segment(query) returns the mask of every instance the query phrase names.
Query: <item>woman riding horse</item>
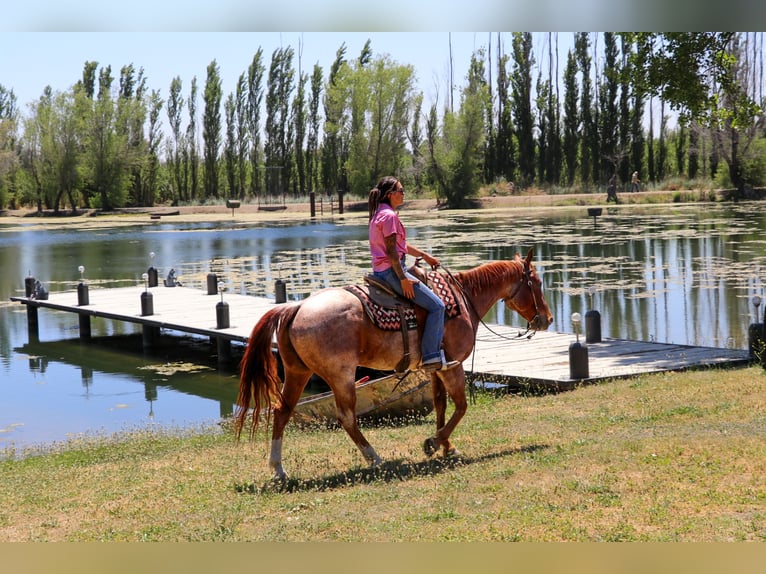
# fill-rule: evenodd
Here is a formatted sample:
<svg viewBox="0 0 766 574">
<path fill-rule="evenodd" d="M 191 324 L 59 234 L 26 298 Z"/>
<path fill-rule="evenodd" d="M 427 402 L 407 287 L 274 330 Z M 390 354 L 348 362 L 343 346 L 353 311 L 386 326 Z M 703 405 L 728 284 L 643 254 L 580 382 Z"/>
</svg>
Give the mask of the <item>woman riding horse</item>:
<svg viewBox="0 0 766 574">
<path fill-rule="evenodd" d="M 406 270 L 405 258 L 407 254 L 424 259 L 435 270 L 441 265 L 438 259 L 408 243 L 405 230 L 395 210 L 404 203 L 404 188 L 398 180 L 390 175 L 382 178 L 369 194 L 369 240 L 374 275 L 391 286 L 394 291 L 410 300 L 427 311 L 421 344 L 422 352 L 421 368 L 428 373 L 439 369 L 446 370 L 458 365 L 457 361 L 446 361 L 444 352 L 441 348 L 445 316 L 445 304 L 434 292 Z"/>
<path fill-rule="evenodd" d="M 338 420 L 370 465 L 381 464 L 381 459 L 359 429 L 356 416 L 356 396 L 355 377 L 357 365 L 379 370 L 394 370 L 404 354 L 404 340 L 401 332 L 383 330 L 374 324 L 365 311 L 358 297 L 344 288 L 325 288 L 299 302 L 277 305 L 263 315 L 253 329 L 241 362 L 240 383 L 235 428 L 239 437 L 248 417 L 252 416 L 251 437 L 255 434 L 263 410 L 274 416 L 269 464 L 276 479 L 283 480 L 287 477 L 282 464 L 282 445 L 284 429 L 311 375 L 316 374 L 327 382 L 334 393 Z M 545 330 L 554 321 L 542 292 L 542 283 L 532 263 L 532 249 L 523 260 L 517 253 L 513 260 L 490 262 L 473 269 L 444 276 L 456 295 L 459 312 L 445 323 L 443 345 L 447 355 L 459 361 L 465 360 L 472 351 L 478 326 L 483 317 L 499 299 L 527 320 L 529 330 Z M 457 453 L 449 438 L 467 410 L 465 374 L 461 363 L 447 370 L 435 370 L 430 374 L 436 420 L 436 434 L 424 440 L 424 451 L 429 457 L 441 447 L 445 456 Z M 418 352 L 423 333 L 426 311 L 415 306 L 418 328 L 408 331 L 408 348 L 413 349 L 408 368 L 417 368 L 421 359 Z M 283 367 L 283 379 L 279 377 L 273 346 L 275 340 Z M 446 420 L 447 396 L 455 406 L 450 419 Z"/>
</svg>

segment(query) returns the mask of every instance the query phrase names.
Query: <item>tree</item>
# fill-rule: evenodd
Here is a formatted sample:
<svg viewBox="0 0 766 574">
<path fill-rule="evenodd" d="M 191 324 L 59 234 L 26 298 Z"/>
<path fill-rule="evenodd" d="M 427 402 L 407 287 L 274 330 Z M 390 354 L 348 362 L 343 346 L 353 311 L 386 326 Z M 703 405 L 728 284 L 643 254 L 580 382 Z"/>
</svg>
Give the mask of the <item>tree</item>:
<svg viewBox="0 0 766 574">
<path fill-rule="evenodd" d="M 163 134 L 161 130 L 160 115 L 164 103 L 160 96 L 159 91 L 153 90 L 149 98 L 149 113 L 148 136 L 147 140 L 148 156 L 147 175 L 143 192 L 143 197 L 142 204 L 146 206 L 150 206 L 154 205 L 156 195 L 159 181 L 160 168 L 159 151 L 163 141 Z"/>
<path fill-rule="evenodd" d="M 341 177 L 341 167 L 346 158 L 346 143 L 342 129 L 345 124 L 346 100 L 346 84 L 344 79 L 348 72 L 348 66 L 345 59 L 346 47 L 344 42 L 336 52 L 336 58 L 333 62 L 324 92 L 323 105 L 325 118 L 322 151 L 322 185 L 326 193 L 330 194 L 339 188 Z"/>
<path fill-rule="evenodd" d="M 185 166 L 184 171 L 185 186 L 188 190 L 186 195 L 189 200 L 195 200 L 198 198 L 199 182 L 199 151 L 197 145 L 197 81 L 196 76 L 191 80 L 190 94 L 187 101 L 188 105 L 189 120 L 186 133 L 184 159 Z"/>
<path fill-rule="evenodd" d="M 481 182 L 483 152 L 486 133 L 485 123 L 486 103 L 489 96 L 484 76 L 483 51 L 480 50 L 472 56 L 466 86 L 462 92 L 459 112 L 455 113 L 445 111 L 440 135 L 437 120 L 435 106 L 432 106 L 426 125 L 426 138 L 429 151 L 429 172 L 437 188 L 437 197 L 444 197 L 450 207 L 456 208 L 465 206 L 465 200 L 474 194 Z"/>
<path fill-rule="evenodd" d="M 14 175 L 18 165 L 18 160 L 16 146 L 16 135 L 18 116 L 16 97 L 13 91 L 6 88 L 0 83 L 0 210 L 5 206 L 7 197 L 14 194 L 13 183 Z"/>
<path fill-rule="evenodd" d="M 619 134 L 618 130 L 619 118 L 618 97 L 620 74 L 618 63 L 617 37 L 611 33 L 604 33 L 605 46 L 604 51 L 605 57 L 600 103 L 601 107 L 600 120 L 600 146 L 601 156 L 599 181 L 606 181 L 615 173 L 623 155 L 623 150 L 618 147 Z"/>
<path fill-rule="evenodd" d="M 299 76 L 297 93 L 292 105 L 292 115 L 294 127 L 294 141 L 296 176 L 293 180 L 294 184 L 294 192 L 305 193 L 308 189 L 308 181 L 306 165 L 306 154 L 304 150 L 304 144 L 306 139 L 307 125 L 306 102 L 306 85 L 308 81 L 308 75 L 302 72 Z"/>
<path fill-rule="evenodd" d="M 214 59 L 207 67 L 207 77 L 203 99 L 205 105 L 203 115 L 203 144 L 204 150 L 203 159 L 205 168 L 204 175 L 204 189 L 205 197 L 219 198 L 219 181 L 218 166 L 221 143 L 221 112 L 222 90 L 219 66 Z"/>
<path fill-rule="evenodd" d="M 513 33 L 513 50 L 514 70 L 511 77 L 513 118 L 516 126 L 515 131 L 518 143 L 518 156 L 521 184 L 525 186 L 534 183 L 536 170 L 535 155 L 534 122 L 532 111 L 532 81 L 531 72 L 534 61 L 532 54 L 532 38 L 531 33 Z"/>
<path fill-rule="evenodd" d="M 183 151 L 185 147 L 181 130 L 182 116 L 184 101 L 182 94 L 182 83 L 180 77 L 175 77 L 171 82 L 167 107 L 167 114 L 171 132 L 172 140 L 168 145 L 168 161 L 171 174 L 172 203 L 176 204 L 179 200 L 183 201 L 188 200 L 187 191 L 183 177 L 182 164 Z"/>
<path fill-rule="evenodd" d="M 581 180 L 584 186 L 595 181 L 598 168 L 598 155 L 594 155 L 594 141 L 597 141 L 598 133 L 593 115 L 593 104 L 591 70 L 591 58 L 589 54 L 590 41 L 587 33 L 583 32 L 575 34 L 575 52 L 581 76 L 580 125 L 581 129 L 580 146 L 580 162 Z"/>
<path fill-rule="evenodd" d="M 579 129 L 580 119 L 578 108 L 579 91 L 576 79 L 577 65 L 574 53 L 569 51 L 567 57 L 567 62 L 564 75 L 564 90 L 563 153 L 566 169 L 566 183 L 570 186 L 574 185 L 578 164 Z"/>
<path fill-rule="evenodd" d="M 289 187 L 292 156 L 292 143 L 290 135 L 292 129 L 290 119 L 290 97 L 294 88 L 294 74 L 292 63 L 294 52 L 290 46 L 274 50 L 267 80 L 264 158 L 266 170 L 266 187 L 270 195 L 275 196 L 284 194 Z"/>
<path fill-rule="evenodd" d="M 748 181 L 743 172 L 743 166 L 751 146 L 762 130 L 765 121 L 761 106 L 760 83 L 755 72 L 763 67 L 762 53 L 750 59 L 746 46 L 753 37 L 746 33 L 722 32 L 685 32 L 681 33 L 639 33 L 635 35 L 636 41 L 648 55 L 644 61 L 636 58 L 635 65 L 640 72 L 638 79 L 646 89 L 659 96 L 684 117 L 705 128 L 711 136 L 711 165 L 719 156 L 727 162 L 731 181 L 737 189 L 736 197 L 745 197 Z"/>
<path fill-rule="evenodd" d="M 260 122 L 263 93 L 263 83 L 264 67 L 262 61 L 263 53 L 260 47 L 256 52 L 248 69 L 247 84 L 247 125 L 249 137 L 250 151 L 250 170 L 251 174 L 250 187 L 250 194 L 255 197 L 259 196 L 262 190 L 262 181 L 260 176 L 261 130 Z"/>
<path fill-rule="evenodd" d="M 315 63 L 311 79 L 311 93 L 309 105 L 309 129 L 307 145 L 307 174 L 309 191 L 314 191 L 319 188 L 319 166 L 320 158 L 318 153 L 319 149 L 319 136 L 320 122 L 319 107 L 322 90 L 323 72 L 321 67 Z"/>
</svg>

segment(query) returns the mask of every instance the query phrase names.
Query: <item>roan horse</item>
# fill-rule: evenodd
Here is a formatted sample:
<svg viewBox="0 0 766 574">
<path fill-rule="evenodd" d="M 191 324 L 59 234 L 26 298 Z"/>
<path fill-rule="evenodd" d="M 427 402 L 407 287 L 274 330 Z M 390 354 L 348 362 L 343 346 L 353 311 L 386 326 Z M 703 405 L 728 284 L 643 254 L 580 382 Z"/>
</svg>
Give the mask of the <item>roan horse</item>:
<svg viewBox="0 0 766 574">
<path fill-rule="evenodd" d="M 334 393 L 338 420 L 370 465 L 379 465 L 381 459 L 359 429 L 356 417 L 355 375 L 357 365 L 380 370 L 393 370 L 403 356 L 404 344 L 401 332 L 381 330 L 373 325 L 357 297 L 343 288 L 325 288 L 298 303 L 281 304 L 268 311 L 254 327 L 241 361 L 240 383 L 234 429 L 239 437 L 252 406 L 251 437 L 255 432 L 263 408 L 274 414 L 269 464 L 276 478 L 284 480 L 286 475 L 282 465 L 282 440 L 285 427 L 310 377 L 314 373 L 326 381 Z M 458 294 L 460 314 L 445 323 L 443 347 L 448 358 L 463 361 L 471 354 L 480 320 L 497 301 L 501 300 L 527 320 L 529 330 L 546 330 L 553 320 L 541 288 L 541 281 L 532 262 L 533 253 L 531 249 L 524 260 L 517 253 L 513 260 L 486 263 L 473 269 L 446 276 Z M 450 369 L 431 373 L 431 382 L 436 420 L 436 434 L 424 442 L 424 451 L 429 457 L 441 446 L 445 457 L 458 453 L 448 439 L 467 410 L 465 375 L 462 365 Z M 416 308 L 419 328 L 409 332 L 410 368 L 416 369 L 420 361 L 420 339 L 425 312 Z M 272 347 L 275 333 L 279 353 L 284 367 L 284 383 L 280 380 Z M 444 424 L 448 395 L 455 407 L 451 418 Z"/>
</svg>

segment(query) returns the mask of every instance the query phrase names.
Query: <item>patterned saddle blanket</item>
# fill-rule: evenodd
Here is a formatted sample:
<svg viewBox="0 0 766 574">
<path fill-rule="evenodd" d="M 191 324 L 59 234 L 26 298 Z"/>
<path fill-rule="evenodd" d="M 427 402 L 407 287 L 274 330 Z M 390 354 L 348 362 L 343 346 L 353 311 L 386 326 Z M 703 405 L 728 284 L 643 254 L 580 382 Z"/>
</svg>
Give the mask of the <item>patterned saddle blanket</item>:
<svg viewBox="0 0 766 574">
<path fill-rule="evenodd" d="M 344 288 L 359 299 L 368 316 L 377 327 L 386 331 L 402 331 L 402 318 L 404 318 L 406 329 L 417 329 L 417 321 L 414 303 L 401 297 L 395 297 L 372 285 L 351 285 Z M 430 270 L 427 274 L 427 285 L 441 298 L 445 305 L 445 319 L 449 319 L 459 316 L 461 312 L 453 287 L 448 283 L 443 274 Z"/>
</svg>

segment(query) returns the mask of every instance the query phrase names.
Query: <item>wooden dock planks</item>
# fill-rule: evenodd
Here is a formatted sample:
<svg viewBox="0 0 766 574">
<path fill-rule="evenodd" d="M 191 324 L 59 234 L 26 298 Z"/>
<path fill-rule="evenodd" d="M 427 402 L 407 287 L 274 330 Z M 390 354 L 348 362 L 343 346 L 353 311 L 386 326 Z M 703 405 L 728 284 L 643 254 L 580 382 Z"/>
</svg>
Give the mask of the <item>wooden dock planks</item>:
<svg viewBox="0 0 766 574">
<path fill-rule="evenodd" d="M 261 316 L 275 305 L 273 299 L 239 294 L 223 293 L 223 299 L 229 306 L 230 328 L 217 329 L 216 305 L 222 300 L 220 295 L 207 295 L 201 290 L 184 287 L 152 287 L 153 315 L 141 316 L 141 295 L 145 287 L 131 287 L 89 290 L 89 306 L 77 306 L 77 292 L 51 293 L 47 301 L 16 297 L 10 299 L 30 306 L 135 323 L 145 326 L 213 337 L 223 341 L 246 342 L 253 327 Z M 572 333 L 538 332 L 532 338 L 518 337 L 519 328 L 499 325 L 479 326 L 474 353 L 464 361 L 464 369 L 478 377 L 505 384 L 529 381 L 564 389 L 580 381 L 570 378 L 569 347 L 576 339 Z M 685 369 L 704 366 L 741 364 L 749 360 L 748 350 L 714 348 L 605 338 L 599 343 L 588 344 L 589 381 L 635 375 L 650 372 Z"/>
</svg>

